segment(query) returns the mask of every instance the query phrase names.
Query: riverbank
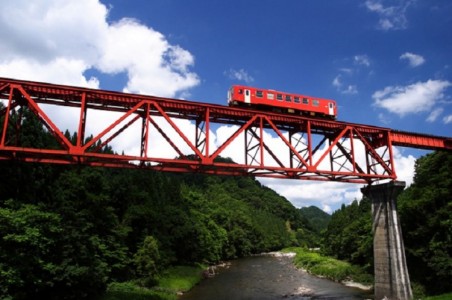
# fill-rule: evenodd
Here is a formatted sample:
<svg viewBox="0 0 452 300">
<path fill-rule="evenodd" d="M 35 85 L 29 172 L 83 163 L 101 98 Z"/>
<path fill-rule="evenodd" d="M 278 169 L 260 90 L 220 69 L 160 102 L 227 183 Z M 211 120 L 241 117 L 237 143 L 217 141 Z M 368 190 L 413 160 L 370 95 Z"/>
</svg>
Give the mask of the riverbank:
<svg viewBox="0 0 452 300">
<path fill-rule="evenodd" d="M 231 263 L 222 263 L 214 266 L 175 266 L 165 270 L 157 280 L 157 285 L 152 288 L 143 288 L 131 282 L 121 283 L 114 283 L 109 286 L 106 296 L 101 300 L 118 300 L 122 299 L 139 300 L 146 299 L 176 300 L 181 295 L 189 291 L 204 279 L 215 276 L 221 268 L 228 268 Z M 320 256 L 320 254 L 301 248 L 287 248 L 279 251 L 258 254 L 255 256 L 270 256 L 278 258 L 286 257 L 293 259 L 293 263 L 298 269 L 302 269 L 312 275 L 341 283 L 346 286 L 359 288 L 363 290 L 369 290 L 372 286 L 367 282 L 359 281 L 355 278 L 362 278 L 365 276 L 358 272 L 356 268 L 347 263 L 332 259 Z M 305 294 L 306 290 L 294 292 Z"/>
<path fill-rule="evenodd" d="M 157 283 L 155 287 L 149 288 L 141 287 L 137 284 L 133 282 L 117 283 L 110 284 L 105 295 L 101 300 L 120 300 L 124 299 L 133 300 L 175 300 L 183 293 L 188 291 L 205 278 L 203 275 L 207 269 L 209 268 L 203 265 L 198 265 L 194 266 L 173 266 L 164 271 L 157 279 Z"/>
<path fill-rule="evenodd" d="M 302 269 L 311 274 L 322 278 L 326 278 L 333 281 L 338 282 L 346 286 L 358 288 L 364 290 L 371 290 L 373 287 L 373 279 L 372 275 L 365 273 L 360 267 L 352 265 L 350 263 L 342 261 L 330 257 L 322 256 L 319 252 L 296 247 L 281 249 L 281 253 L 294 257 L 293 258 L 293 263 L 297 268 Z"/>
<path fill-rule="evenodd" d="M 157 286 L 152 288 L 143 288 L 132 282 L 120 283 L 114 283 L 109 286 L 107 294 L 101 300 L 123 300 L 121 299 L 140 300 L 156 299 L 163 300 L 176 300 L 206 278 L 212 277 L 220 273 L 229 268 L 230 263 L 225 263 L 214 266 L 207 267 L 202 265 L 192 266 L 178 266 L 172 267 L 163 272 L 157 282 Z M 340 283 L 345 286 L 357 288 L 364 291 L 369 291 L 372 287 L 369 274 L 362 274 L 358 268 L 347 263 L 333 259 L 329 257 L 323 257 L 319 253 L 300 248 L 288 248 L 275 252 L 263 253 L 255 256 L 270 256 L 278 258 L 292 258 L 292 262 L 298 269 L 302 269 L 308 273 L 317 277 L 324 278 Z M 307 295 L 311 290 L 301 285 L 299 288 L 293 291 L 291 295 Z M 432 300 L 441 300 L 452 299 L 451 294 L 447 294 L 441 296 L 424 298 L 424 296 L 419 299 Z M 282 280 L 279 276 L 276 280 L 279 282 Z M 362 282 L 362 278 L 368 279 Z M 210 285 L 209 281 L 204 282 Z"/>
</svg>

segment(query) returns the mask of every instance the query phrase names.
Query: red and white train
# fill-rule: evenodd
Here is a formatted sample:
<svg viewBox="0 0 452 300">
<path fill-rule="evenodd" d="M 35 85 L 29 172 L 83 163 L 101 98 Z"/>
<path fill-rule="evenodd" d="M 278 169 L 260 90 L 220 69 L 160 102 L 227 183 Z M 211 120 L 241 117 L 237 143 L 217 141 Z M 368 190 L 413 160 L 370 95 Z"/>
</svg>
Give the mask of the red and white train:
<svg viewBox="0 0 452 300">
<path fill-rule="evenodd" d="M 332 119 L 336 119 L 337 115 L 337 109 L 336 102 L 333 100 L 283 92 L 267 89 L 262 89 L 239 85 L 233 85 L 228 92 L 228 102 L 229 106 L 245 106 L 277 112 L 305 115 Z"/>
</svg>

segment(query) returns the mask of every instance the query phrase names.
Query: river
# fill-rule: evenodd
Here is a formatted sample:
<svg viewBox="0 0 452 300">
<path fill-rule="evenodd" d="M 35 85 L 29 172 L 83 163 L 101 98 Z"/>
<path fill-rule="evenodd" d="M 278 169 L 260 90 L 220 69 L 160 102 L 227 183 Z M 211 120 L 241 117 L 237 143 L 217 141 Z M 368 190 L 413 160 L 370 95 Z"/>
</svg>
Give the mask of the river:
<svg viewBox="0 0 452 300">
<path fill-rule="evenodd" d="M 190 291 L 179 298 L 181 300 L 201 300 L 205 299 L 220 300 L 236 300 L 245 299 L 249 300 L 282 299 L 326 299 L 330 300 L 337 299 L 353 300 L 366 299 L 373 299 L 372 292 L 344 286 L 338 283 L 310 275 L 304 271 L 296 269 L 292 263 L 292 258 L 286 257 L 260 256 L 256 256 L 233 261 L 226 267 L 221 267 L 217 268 L 217 273 L 214 277 L 204 280 Z"/>
</svg>

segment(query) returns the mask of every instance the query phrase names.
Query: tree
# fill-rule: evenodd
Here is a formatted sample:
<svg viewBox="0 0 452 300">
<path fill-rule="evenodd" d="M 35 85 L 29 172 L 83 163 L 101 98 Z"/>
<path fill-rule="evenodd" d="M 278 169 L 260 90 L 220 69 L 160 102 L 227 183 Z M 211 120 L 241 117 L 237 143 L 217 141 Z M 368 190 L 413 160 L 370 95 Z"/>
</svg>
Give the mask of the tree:
<svg viewBox="0 0 452 300">
<path fill-rule="evenodd" d="M 451 292 L 450 280 L 452 276 L 452 179 L 451 175 L 452 167 L 452 154 L 447 152 L 434 152 L 416 160 L 416 172 L 413 184 L 401 194 L 397 201 L 404 238 L 408 268 L 412 280 L 421 283 L 426 289 L 427 293 L 432 294 L 447 292 Z"/>
<path fill-rule="evenodd" d="M 151 286 L 155 283 L 156 277 L 158 274 L 158 267 L 160 256 L 158 246 L 158 241 L 152 236 L 146 236 L 141 247 L 140 246 L 134 256 L 134 263 L 136 267 L 136 272 L 139 277 L 143 278 L 143 286 Z"/>
<path fill-rule="evenodd" d="M 332 215 L 331 220 L 326 230 L 323 234 L 322 247 L 322 251 L 326 254 L 364 267 L 368 272 L 372 272 L 373 266 L 373 253 L 372 224 L 370 206 L 370 200 L 364 197 L 359 203 L 355 200 L 348 206 L 342 205 L 340 210 L 335 211 Z"/>
<path fill-rule="evenodd" d="M 26 299 L 30 293 L 44 294 L 52 289 L 54 285 L 55 276 L 64 276 L 60 273 L 59 260 L 55 255 L 58 243 L 64 233 L 61 227 L 62 220 L 58 214 L 44 211 L 41 207 L 29 204 L 21 204 L 10 200 L 5 203 L 5 206 L 0 208 L 0 230 L 1 234 L 0 245 L 0 298 Z"/>
</svg>

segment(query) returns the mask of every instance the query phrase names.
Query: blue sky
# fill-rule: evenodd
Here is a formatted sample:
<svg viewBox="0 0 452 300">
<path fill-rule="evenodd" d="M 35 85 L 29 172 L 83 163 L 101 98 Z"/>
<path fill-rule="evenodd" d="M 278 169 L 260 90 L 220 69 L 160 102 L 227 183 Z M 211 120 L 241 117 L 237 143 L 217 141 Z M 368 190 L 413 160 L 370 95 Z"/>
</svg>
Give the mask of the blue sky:
<svg viewBox="0 0 452 300">
<path fill-rule="evenodd" d="M 452 3 L 445 1 L 278 1 L 271 0 L 256 1 L 210 1 L 145 0 L 141 1 L 108 1 L 112 7 L 109 19 L 115 21 L 125 16 L 134 18 L 162 33 L 171 44 L 179 45 L 191 53 L 195 60 L 190 69 L 199 76 L 200 83 L 190 90 L 189 98 L 209 102 L 223 103 L 225 91 L 229 85 L 240 81 L 252 85 L 337 99 L 340 108 L 339 118 L 346 121 L 386 126 L 398 129 L 448 135 L 452 123 L 445 124 L 443 119 L 452 113 L 450 83 L 437 88 L 439 94 L 432 109 L 413 113 L 393 112 L 376 104 L 375 93 L 389 87 L 408 89 L 410 85 L 426 86 L 429 80 L 451 82 L 452 75 Z M 433 121 L 426 121 L 434 109 L 443 109 L 442 113 Z M 407 100 L 406 106 L 416 105 Z"/>
<path fill-rule="evenodd" d="M 211 103 L 226 104 L 226 92 L 230 85 L 237 83 L 334 99 L 338 102 L 339 120 L 444 136 L 452 136 L 452 2 L 448 0 L 369 0 L 365 1 L 271 0 L 248 1 L 238 0 L 85 0 L 60 1 L 56 0 L 16 1 L 0 0 L 3 8 L 0 14 L 0 76 L 180 98 Z M 360 196 L 359 186 L 333 183 L 261 180 L 284 195 L 297 206 L 316 205 L 330 212 Z M 401 148 L 396 150 L 397 171 L 402 180 L 411 182 L 415 158 L 427 152 L 413 149 Z"/>
</svg>

